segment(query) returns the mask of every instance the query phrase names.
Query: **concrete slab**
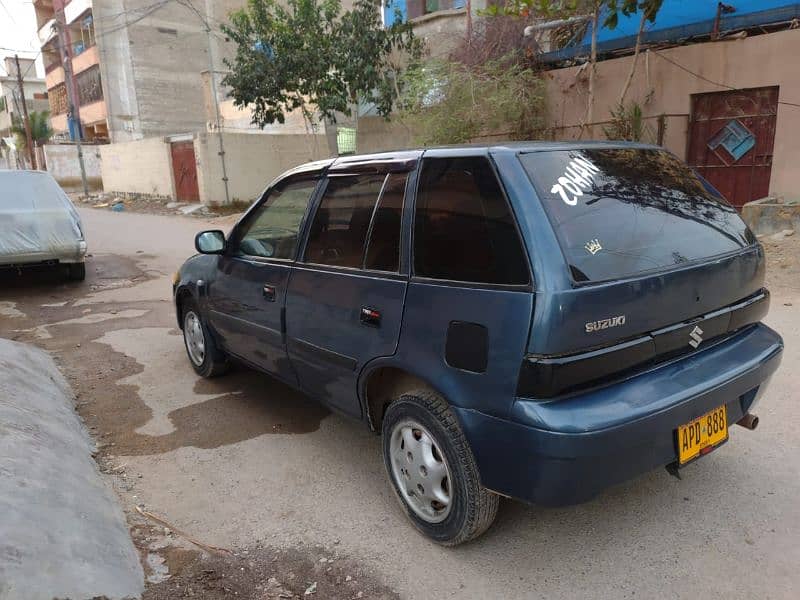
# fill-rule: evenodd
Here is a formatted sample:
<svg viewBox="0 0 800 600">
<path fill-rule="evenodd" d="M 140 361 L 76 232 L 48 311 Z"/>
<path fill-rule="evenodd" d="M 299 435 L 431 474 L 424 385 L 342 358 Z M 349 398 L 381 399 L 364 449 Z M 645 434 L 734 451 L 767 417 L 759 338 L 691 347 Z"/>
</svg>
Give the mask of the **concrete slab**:
<svg viewBox="0 0 800 600">
<path fill-rule="evenodd" d="M 115 599 L 139 597 L 143 590 L 143 572 L 114 492 L 102 480 L 92 456 L 94 445 L 73 408 L 72 392 L 49 355 L 34 347 L 0 339 L 0 600 L 18 600 L 60 598 L 82 599 L 101 596 Z"/>
</svg>

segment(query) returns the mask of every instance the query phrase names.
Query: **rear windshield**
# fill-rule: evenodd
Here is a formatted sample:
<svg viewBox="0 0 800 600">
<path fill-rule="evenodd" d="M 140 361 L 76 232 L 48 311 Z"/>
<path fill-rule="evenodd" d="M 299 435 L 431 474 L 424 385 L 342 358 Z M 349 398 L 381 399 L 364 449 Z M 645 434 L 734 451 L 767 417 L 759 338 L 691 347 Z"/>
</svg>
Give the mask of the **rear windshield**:
<svg viewBox="0 0 800 600">
<path fill-rule="evenodd" d="M 735 210 L 687 166 L 671 154 L 662 150 L 634 148 L 604 148 L 534 152 L 520 155 L 520 159 L 546 209 L 576 282 L 594 282 L 623 278 L 680 264 L 709 258 L 742 249 L 756 240 Z"/>
</svg>

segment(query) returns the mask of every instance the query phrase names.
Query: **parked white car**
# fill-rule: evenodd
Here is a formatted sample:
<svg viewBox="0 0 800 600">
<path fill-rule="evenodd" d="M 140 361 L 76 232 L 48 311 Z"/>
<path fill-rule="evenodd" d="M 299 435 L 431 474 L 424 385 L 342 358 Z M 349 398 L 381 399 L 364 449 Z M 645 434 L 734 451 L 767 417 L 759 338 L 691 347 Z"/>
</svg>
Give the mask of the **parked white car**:
<svg viewBox="0 0 800 600">
<path fill-rule="evenodd" d="M 37 171 L 22 171 L 0 170 L 0 269 L 66 265 L 70 279 L 82 281 L 85 277 L 85 258 L 87 247 L 80 218 L 70 199 L 49 173 Z"/>
</svg>

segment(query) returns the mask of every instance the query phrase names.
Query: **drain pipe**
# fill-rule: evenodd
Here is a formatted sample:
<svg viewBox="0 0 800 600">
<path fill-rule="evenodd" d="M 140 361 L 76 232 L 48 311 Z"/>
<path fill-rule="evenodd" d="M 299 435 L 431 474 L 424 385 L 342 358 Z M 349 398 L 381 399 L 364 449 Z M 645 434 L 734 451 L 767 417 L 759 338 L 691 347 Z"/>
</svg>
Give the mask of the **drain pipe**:
<svg viewBox="0 0 800 600">
<path fill-rule="evenodd" d="M 208 44 L 209 66 L 211 94 L 214 107 L 216 127 L 219 145 L 219 153 L 223 177 L 222 178 L 225 190 L 225 200 L 226 204 L 230 204 L 229 188 L 229 182 L 227 174 L 226 162 L 223 137 L 221 126 L 219 106 L 217 95 L 217 91 L 214 52 L 214 42 L 210 22 L 210 18 L 213 8 L 213 3 L 206 0 L 206 17 L 204 21 L 206 29 Z"/>
</svg>

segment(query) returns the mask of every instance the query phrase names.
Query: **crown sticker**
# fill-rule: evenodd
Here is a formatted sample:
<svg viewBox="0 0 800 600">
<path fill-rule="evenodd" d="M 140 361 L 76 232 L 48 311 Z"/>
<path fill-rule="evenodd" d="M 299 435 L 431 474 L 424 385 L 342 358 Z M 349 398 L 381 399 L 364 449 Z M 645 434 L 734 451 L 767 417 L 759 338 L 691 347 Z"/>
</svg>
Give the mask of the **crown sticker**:
<svg viewBox="0 0 800 600">
<path fill-rule="evenodd" d="M 595 255 L 602 250 L 602 245 L 597 238 L 591 240 L 585 244 L 585 248 L 591 255 Z"/>
</svg>

